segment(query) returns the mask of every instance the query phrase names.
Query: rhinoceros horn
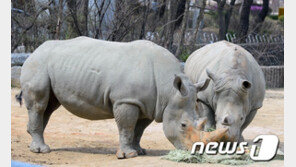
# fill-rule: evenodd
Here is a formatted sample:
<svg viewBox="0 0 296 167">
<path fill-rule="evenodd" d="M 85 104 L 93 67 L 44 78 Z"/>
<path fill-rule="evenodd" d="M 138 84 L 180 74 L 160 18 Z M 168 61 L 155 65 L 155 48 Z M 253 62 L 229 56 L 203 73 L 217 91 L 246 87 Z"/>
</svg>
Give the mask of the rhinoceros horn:
<svg viewBox="0 0 296 167">
<path fill-rule="evenodd" d="M 196 126 L 198 127 L 189 126 L 186 130 L 186 136 L 185 138 L 188 149 L 191 149 L 193 143 L 198 142 L 203 142 L 205 145 L 211 142 L 219 142 L 224 140 L 227 138 L 226 134 L 228 130 L 228 128 L 223 128 L 215 130 L 210 132 L 202 131 L 203 127 L 207 120 L 208 119 L 204 119 Z"/>
<path fill-rule="evenodd" d="M 207 78 L 205 81 L 199 82 L 195 84 L 194 84 L 197 89 L 197 92 L 202 91 L 206 89 L 210 81 L 210 78 Z"/>
</svg>

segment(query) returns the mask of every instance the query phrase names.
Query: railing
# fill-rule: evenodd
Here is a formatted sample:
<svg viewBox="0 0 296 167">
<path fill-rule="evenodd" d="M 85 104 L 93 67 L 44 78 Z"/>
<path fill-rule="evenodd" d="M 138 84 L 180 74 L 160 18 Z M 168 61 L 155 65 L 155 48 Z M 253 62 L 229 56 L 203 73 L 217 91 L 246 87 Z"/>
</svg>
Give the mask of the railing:
<svg viewBox="0 0 296 167">
<path fill-rule="evenodd" d="M 244 42 L 239 44 L 243 44 L 243 43 L 248 44 L 269 43 L 283 43 L 284 41 L 284 37 L 283 35 L 279 35 L 259 34 L 254 35 L 252 34 L 248 34 L 246 38 L 245 42 Z M 196 40 L 196 44 L 200 44 L 211 43 L 219 41 L 218 39 L 218 35 L 216 33 L 210 32 L 202 32 L 199 34 L 199 38 Z M 226 38 L 227 41 L 235 43 L 238 43 L 238 39 L 236 34 L 227 33 L 225 38 Z M 185 37 L 186 39 L 186 36 Z"/>
<path fill-rule="evenodd" d="M 257 34 L 256 35 L 250 34 L 248 35 L 247 36 L 246 40 L 244 43 L 250 44 L 255 43 L 253 44 L 264 43 L 283 43 L 284 41 L 284 36 L 282 35 Z M 218 35 L 216 33 L 210 32 L 199 32 L 198 37 L 198 39 L 196 39 L 196 44 L 198 45 L 202 44 L 206 44 L 215 42 L 219 41 Z M 149 40 L 154 41 L 159 40 L 160 36 L 159 37 L 159 33 L 155 32 L 148 32 L 146 35 L 146 39 Z M 230 42 L 237 43 L 238 39 L 236 34 L 227 33 L 225 39 Z M 187 43 L 192 40 L 191 39 L 193 36 L 193 32 L 191 31 L 187 31 L 185 34 L 185 43 L 189 44 Z M 175 35 L 175 39 L 179 39 L 179 34 L 176 33 Z"/>
<path fill-rule="evenodd" d="M 261 34 L 263 35 L 256 34 L 258 35 L 249 34 L 246 39 L 243 43 L 238 42 L 238 37 L 234 34 L 227 33 L 226 36 L 226 40 L 230 42 L 235 43 L 241 46 L 250 52 L 261 66 L 270 66 L 283 65 L 284 63 L 284 36 L 282 35 L 277 35 Z M 195 45 L 193 48 L 195 50 L 200 48 L 207 44 L 212 43 L 219 41 L 218 36 L 216 33 L 210 32 L 199 32 Z M 192 48 L 192 46 L 190 46 L 190 41 L 193 35 L 193 33 L 189 31 L 185 34 L 184 47 Z M 174 39 L 178 39 L 178 35 L 174 37 L 176 38 Z M 191 53 L 193 50 L 190 50 Z M 175 45 L 176 47 L 176 42 Z"/>
</svg>

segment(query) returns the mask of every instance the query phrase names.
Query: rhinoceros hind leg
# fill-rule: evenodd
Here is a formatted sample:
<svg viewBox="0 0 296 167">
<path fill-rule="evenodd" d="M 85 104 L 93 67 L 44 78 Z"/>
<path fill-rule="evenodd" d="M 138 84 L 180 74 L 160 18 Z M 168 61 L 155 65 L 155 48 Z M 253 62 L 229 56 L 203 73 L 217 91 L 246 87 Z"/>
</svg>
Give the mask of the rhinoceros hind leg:
<svg viewBox="0 0 296 167">
<path fill-rule="evenodd" d="M 44 131 L 51 115 L 55 110 L 59 108 L 61 104 L 59 102 L 52 91 L 50 93 L 49 101 L 46 109 L 44 113 L 43 120 L 43 131 Z"/>
<path fill-rule="evenodd" d="M 141 148 L 140 145 L 140 141 L 142 136 L 145 129 L 152 121 L 153 120 L 147 119 L 139 119 L 137 122 L 135 129 L 133 142 L 133 146 L 135 150 L 137 150 L 138 155 L 144 155 L 146 154 L 146 150 Z"/>
<path fill-rule="evenodd" d="M 31 135 L 32 139 L 32 142 L 30 146 L 30 150 L 33 152 L 38 153 L 46 153 L 50 152 L 50 150 L 49 146 L 45 144 L 43 135 L 44 127 L 43 122 L 44 124 L 44 114 L 46 110 L 48 104 L 50 92 L 50 83 L 48 78 L 43 76 L 40 76 L 39 78 L 29 81 L 28 82 L 23 84 L 22 87 L 23 94 L 28 111 L 28 115 L 29 119 L 27 126 L 27 132 Z"/>
<path fill-rule="evenodd" d="M 138 107 L 134 105 L 130 104 L 124 104 L 124 103 L 114 107 L 114 116 L 119 132 L 119 141 L 120 146 L 116 154 L 117 158 L 119 159 L 136 157 L 138 154 L 136 150 L 133 147 L 134 132 L 135 128 L 139 115 L 140 111 Z"/>
</svg>

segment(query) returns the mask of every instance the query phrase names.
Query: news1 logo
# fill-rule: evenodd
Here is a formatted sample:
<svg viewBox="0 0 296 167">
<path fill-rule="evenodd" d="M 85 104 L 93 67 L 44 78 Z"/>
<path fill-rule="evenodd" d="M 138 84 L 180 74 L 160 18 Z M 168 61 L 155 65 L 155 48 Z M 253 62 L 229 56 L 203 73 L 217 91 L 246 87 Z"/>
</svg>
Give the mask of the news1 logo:
<svg viewBox="0 0 296 167">
<path fill-rule="evenodd" d="M 249 144 L 246 142 L 228 142 L 227 141 L 226 146 L 224 142 L 217 143 L 219 142 L 211 142 L 206 145 L 206 148 L 203 142 L 195 142 L 192 147 L 191 154 L 195 154 L 197 148 L 199 145 L 199 149 L 198 154 L 203 154 L 204 152 L 209 155 L 215 155 L 218 153 L 222 155 L 226 154 L 231 155 L 235 153 L 238 155 L 241 155 L 245 153 L 245 147 Z M 277 152 L 279 141 L 277 136 L 273 135 L 258 135 L 253 141 L 253 143 L 257 143 L 261 142 L 260 146 L 254 145 L 251 146 L 250 154 L 250 158 L 255 161 L 268 161 L 274 158 Z M 239 147 L 239 149 L 236 148 Z M 260 148 L 259 150 L 257 149 Z"/>
</svg>

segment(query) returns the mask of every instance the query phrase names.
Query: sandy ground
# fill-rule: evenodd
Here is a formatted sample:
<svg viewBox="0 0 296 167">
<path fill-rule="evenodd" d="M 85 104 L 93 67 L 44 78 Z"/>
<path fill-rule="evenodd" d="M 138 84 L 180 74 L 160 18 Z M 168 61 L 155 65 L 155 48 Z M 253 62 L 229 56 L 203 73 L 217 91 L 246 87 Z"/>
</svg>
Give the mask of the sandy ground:
<svg viewBox="0 0 296 167">
<path fill-rule="evenodd" d="M 47 154 L 36 154 L 29 151 L 29 145 L 32 139 L 26 131 L 26 126 L 28 119 L 26 107 L 20 107 L 14 99 L 15 94 L 20 91 L 17 89 L 12 89 L 11 98 L 11 158 L 14 160 L 49 166 L 140 166 L 197 166 L 196 164 L 190 164 L 173 162 L 161 159 L 161 156 L 164 155 L 174 148 L 165 137 L 162 128 L 162 124 L 153 122 L 145 131 L 141 141 L 141 146 L 147 149 L 148 155 L 136 157 L 131 159 L 117 160 L 114 154 L 118 146 L 118 133 L 116 125 L 113 119 L 98 121 L 91 121 L 80 118 L 73 115 L 61 107 L 53 113 L 44 134 L 46 143 L 51 147 L 52 151 Z M 260 109 L 252 123 L 244 132 L 244 136 L 246 140 L 252 140 L 260 134 L 274 134 L 278 136 L 281 142 L 280 148 L 283 152 L 284 130 L 284 93 L 282 89 L 279 90 L 268 90 L 264 102 L 263 108 Z M 284 166 L 284 161 L 278 160 L 274 160 L 269 162 L 260 162 L 254 163 L 248 166 L 266 166 L 275 167 Z M 198 166 L 225 166 L 217 164 L 199 164 Z"/>
</svg>

